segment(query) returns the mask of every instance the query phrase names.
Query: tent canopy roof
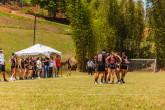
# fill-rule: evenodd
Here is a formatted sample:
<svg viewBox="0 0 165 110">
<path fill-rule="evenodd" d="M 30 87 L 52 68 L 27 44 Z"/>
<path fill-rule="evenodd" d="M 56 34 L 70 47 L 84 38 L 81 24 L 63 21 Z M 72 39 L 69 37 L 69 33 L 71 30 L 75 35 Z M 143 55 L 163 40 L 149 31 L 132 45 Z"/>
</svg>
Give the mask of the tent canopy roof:
<svg viewBox="0 0 165 110">
<path fill-rule="evenodd" d="M 17 56 L 26 55 L 39 55 L 40 54 L 45 55 L 56 54 L 60 56 L 62 59 L 62 53 L 50 47 L 44 45 L 38 44 L 35 45 L 30 47 L 26 49 L 16 52 L 14 53 L 17 54 L 19 55 Z"/>
</svg>

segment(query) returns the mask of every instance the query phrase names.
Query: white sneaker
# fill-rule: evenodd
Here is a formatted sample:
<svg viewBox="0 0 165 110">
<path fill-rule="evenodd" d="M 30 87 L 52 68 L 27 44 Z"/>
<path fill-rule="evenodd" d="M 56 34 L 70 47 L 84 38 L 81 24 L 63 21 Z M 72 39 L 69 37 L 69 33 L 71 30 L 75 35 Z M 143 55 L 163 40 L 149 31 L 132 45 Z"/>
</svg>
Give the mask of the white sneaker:
<svg viewBox="0 0 165 110">
<path fill-rule="evenodd" d="M 14 77 L 11 77 L 10 80 L 13 81 L 14 81 Z"/>
<path fill-rule="evenodd" d="M 40 77 L 37 78 L 40 79 Z"/>
</svg>

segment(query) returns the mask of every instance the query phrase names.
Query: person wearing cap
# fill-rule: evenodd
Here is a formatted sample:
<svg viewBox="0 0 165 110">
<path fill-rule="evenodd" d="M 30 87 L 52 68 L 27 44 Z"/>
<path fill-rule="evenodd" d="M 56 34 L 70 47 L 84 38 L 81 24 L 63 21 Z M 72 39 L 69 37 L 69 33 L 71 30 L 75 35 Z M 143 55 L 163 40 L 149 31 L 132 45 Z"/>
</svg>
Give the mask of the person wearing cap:
<svg viewBox="0 0 165 110">
<path fill-rule="evenodd" d="M 91 73 L 91 77 L 93 74 L 92 73 L 93 67 L 94 69 L 94 65 L 93 61 L 91 61 L 90 57 L 89 60 L 87 63 L 86 68 L 88 71 L 88 73 L 89 77 Z"/>
<path fill-rule="evenodd" d="M 127 73 L 128 69 L 128 65 L 129 61 L 128 62 L 128 57 L 127 57 L 125 52 L 123 52 L 122 55 L 121 69 L 122 74 L 120 82 L 123 83 L 125 83 L 124 78 Z"/>
<path fill-rule="evenodd" d="M 5 61 L 4 56 L 2 52 L 2 49 L 0 49 L 0 73 L 3 72 L 4 81 L 7 82 L 9 81 L 7 79 L 6 81 L 5 74 Z"/>
<path fill-rule="evenodd" d="M 103 84 L 103 80 L 105 72 L 105 65 L 106 61 L 105 63 L 106 55 L 106 51 L 104 48 L 103 51 L 98 54 L 97 57 L 97 72 L 95 76 L 95 84 L 99 84 L 98 83 L 99 74 L 102 73 L 101 77 L 101 81 L 100 84 Z"/>
<path fill-rule="evenodd" d="M 46 78 L 46 72 L 47 74 L 47 78 L 50 78 L 49 73 L 49 66 L 50 58 L 49 60 L 48 55 L 46 55 L 44 61 L 43 59 L 44 67 L 44 78 Z"/>
</svg>

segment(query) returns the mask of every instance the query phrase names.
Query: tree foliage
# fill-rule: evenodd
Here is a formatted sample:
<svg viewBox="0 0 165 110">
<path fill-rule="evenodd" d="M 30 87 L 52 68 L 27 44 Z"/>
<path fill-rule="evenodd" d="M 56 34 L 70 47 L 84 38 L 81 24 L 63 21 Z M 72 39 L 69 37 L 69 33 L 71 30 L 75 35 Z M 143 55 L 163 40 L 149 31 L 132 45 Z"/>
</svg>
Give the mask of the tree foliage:
<svg viewBox="0 0 165 110">
<path fill-rule="evenodd" d="M 78 69 L 81 70 L 85 69 L 86 61 L 87 58 L 92 58 L 95 54 L 95 38 L 93 32 L 92 26 L 93 24 L 91 18 L 91 12 L 88 6 L 88 3 L 84 0 L 68 0 L 68 5 L 67 7 L 69 19 L 71 23 L 70 24 L 72 28 L 72 37 L 75 43 L 76 49 L 76 57 Z"/>
<path fill-rule="evenodd" d="M 54 17 L 56 17 L 56 14 L 60 12 L 63 13 L 67 12 L 66 11 L 66 5 L 65 0 L 31 0 L 31 3 L 34 5 L 38 5 L 43 9 L 47 10 L 49 14 L 50 15 Z"/>
<path fill-rule="evenodd" d="M 164 49 L 165 45 L 165 1 L 163 0 L 147 0 L 148 2 L 147 14 L 147 18 L 149 21 L 150 34 L 151 38 L 153 36 L 155 43 L 156 49 L 156 53 L 158 64 L 157 66 L 160 68 L 165 68 L 165 47 Z"/>
</svg>

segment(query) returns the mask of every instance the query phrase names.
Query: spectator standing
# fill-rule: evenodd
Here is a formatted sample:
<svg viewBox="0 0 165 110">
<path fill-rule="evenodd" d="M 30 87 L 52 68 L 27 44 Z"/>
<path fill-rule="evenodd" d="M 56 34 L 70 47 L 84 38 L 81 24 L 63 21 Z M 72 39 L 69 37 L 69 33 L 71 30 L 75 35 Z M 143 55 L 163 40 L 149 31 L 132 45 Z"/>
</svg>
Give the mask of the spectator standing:
<svg viewBox="0 0 165 110">
<path fill-rule="evenodd" d="M 41 58 L 42 68 L 41 72 L 43 73 L 39 76 L 41 77 L 44 77 L 44 69 L 43 60 L 45 59 L 42 58 L 42 54 L 39 54 L 39 57 L 37 59 L 38 61 L 40 57 Z"/>
<path fill-rule="evenodd" d="M 38 61 L 37 59 L 37 67 L 38 75 L 38 79 L 40 79 L 40 74 L 42 71 L 42 58 L 40 57 Z"/>
<path fill-rule="evenodd" d="M 50 55 L 50 59 L 49 70 L 49 76 L 52 77 L 53 77 L 53 71 L 54 61 L 52 60 L 54 60 L 52 55 Z"/>
<path fill-rule="evenodd" d="M 3 72 L 3 77 L 5 82 L 8 82 L 5 77 L 5 61 L 4 56 L 2 52 L 2 49 L 0 49 L 0 73 Z"/>
<path fill-rule="evenodd" d="M 61 64 L 61 58 L 60 60 L 59 55 L 56 55 L 56 61 L 55 59 L 56 63 L 57 71 L 57 76 L 55 77 L 59 77 L 60 65 L 61 67 L 60 62 Z"/>
<path fill-rule="evenodd" d="M 50 78 L 49 73 L 49 61 L 50 63 L 48 56 L 46 54 L 44 61 L 43 60 L 44 66 L 44 78 L 46 78 L 46 72 L 47 74 L 47 78 Z"/>
<path fill-rule="evenodd" d="M 94 64 L 91 60 L 90 58 L 88 62 L 87 61 L 86 69 L 88 69 L 88 73 L 89 77 L 91 73 L 91 77 L 93 74 L 92 73 L 94 66 Z"/>
</svg>

